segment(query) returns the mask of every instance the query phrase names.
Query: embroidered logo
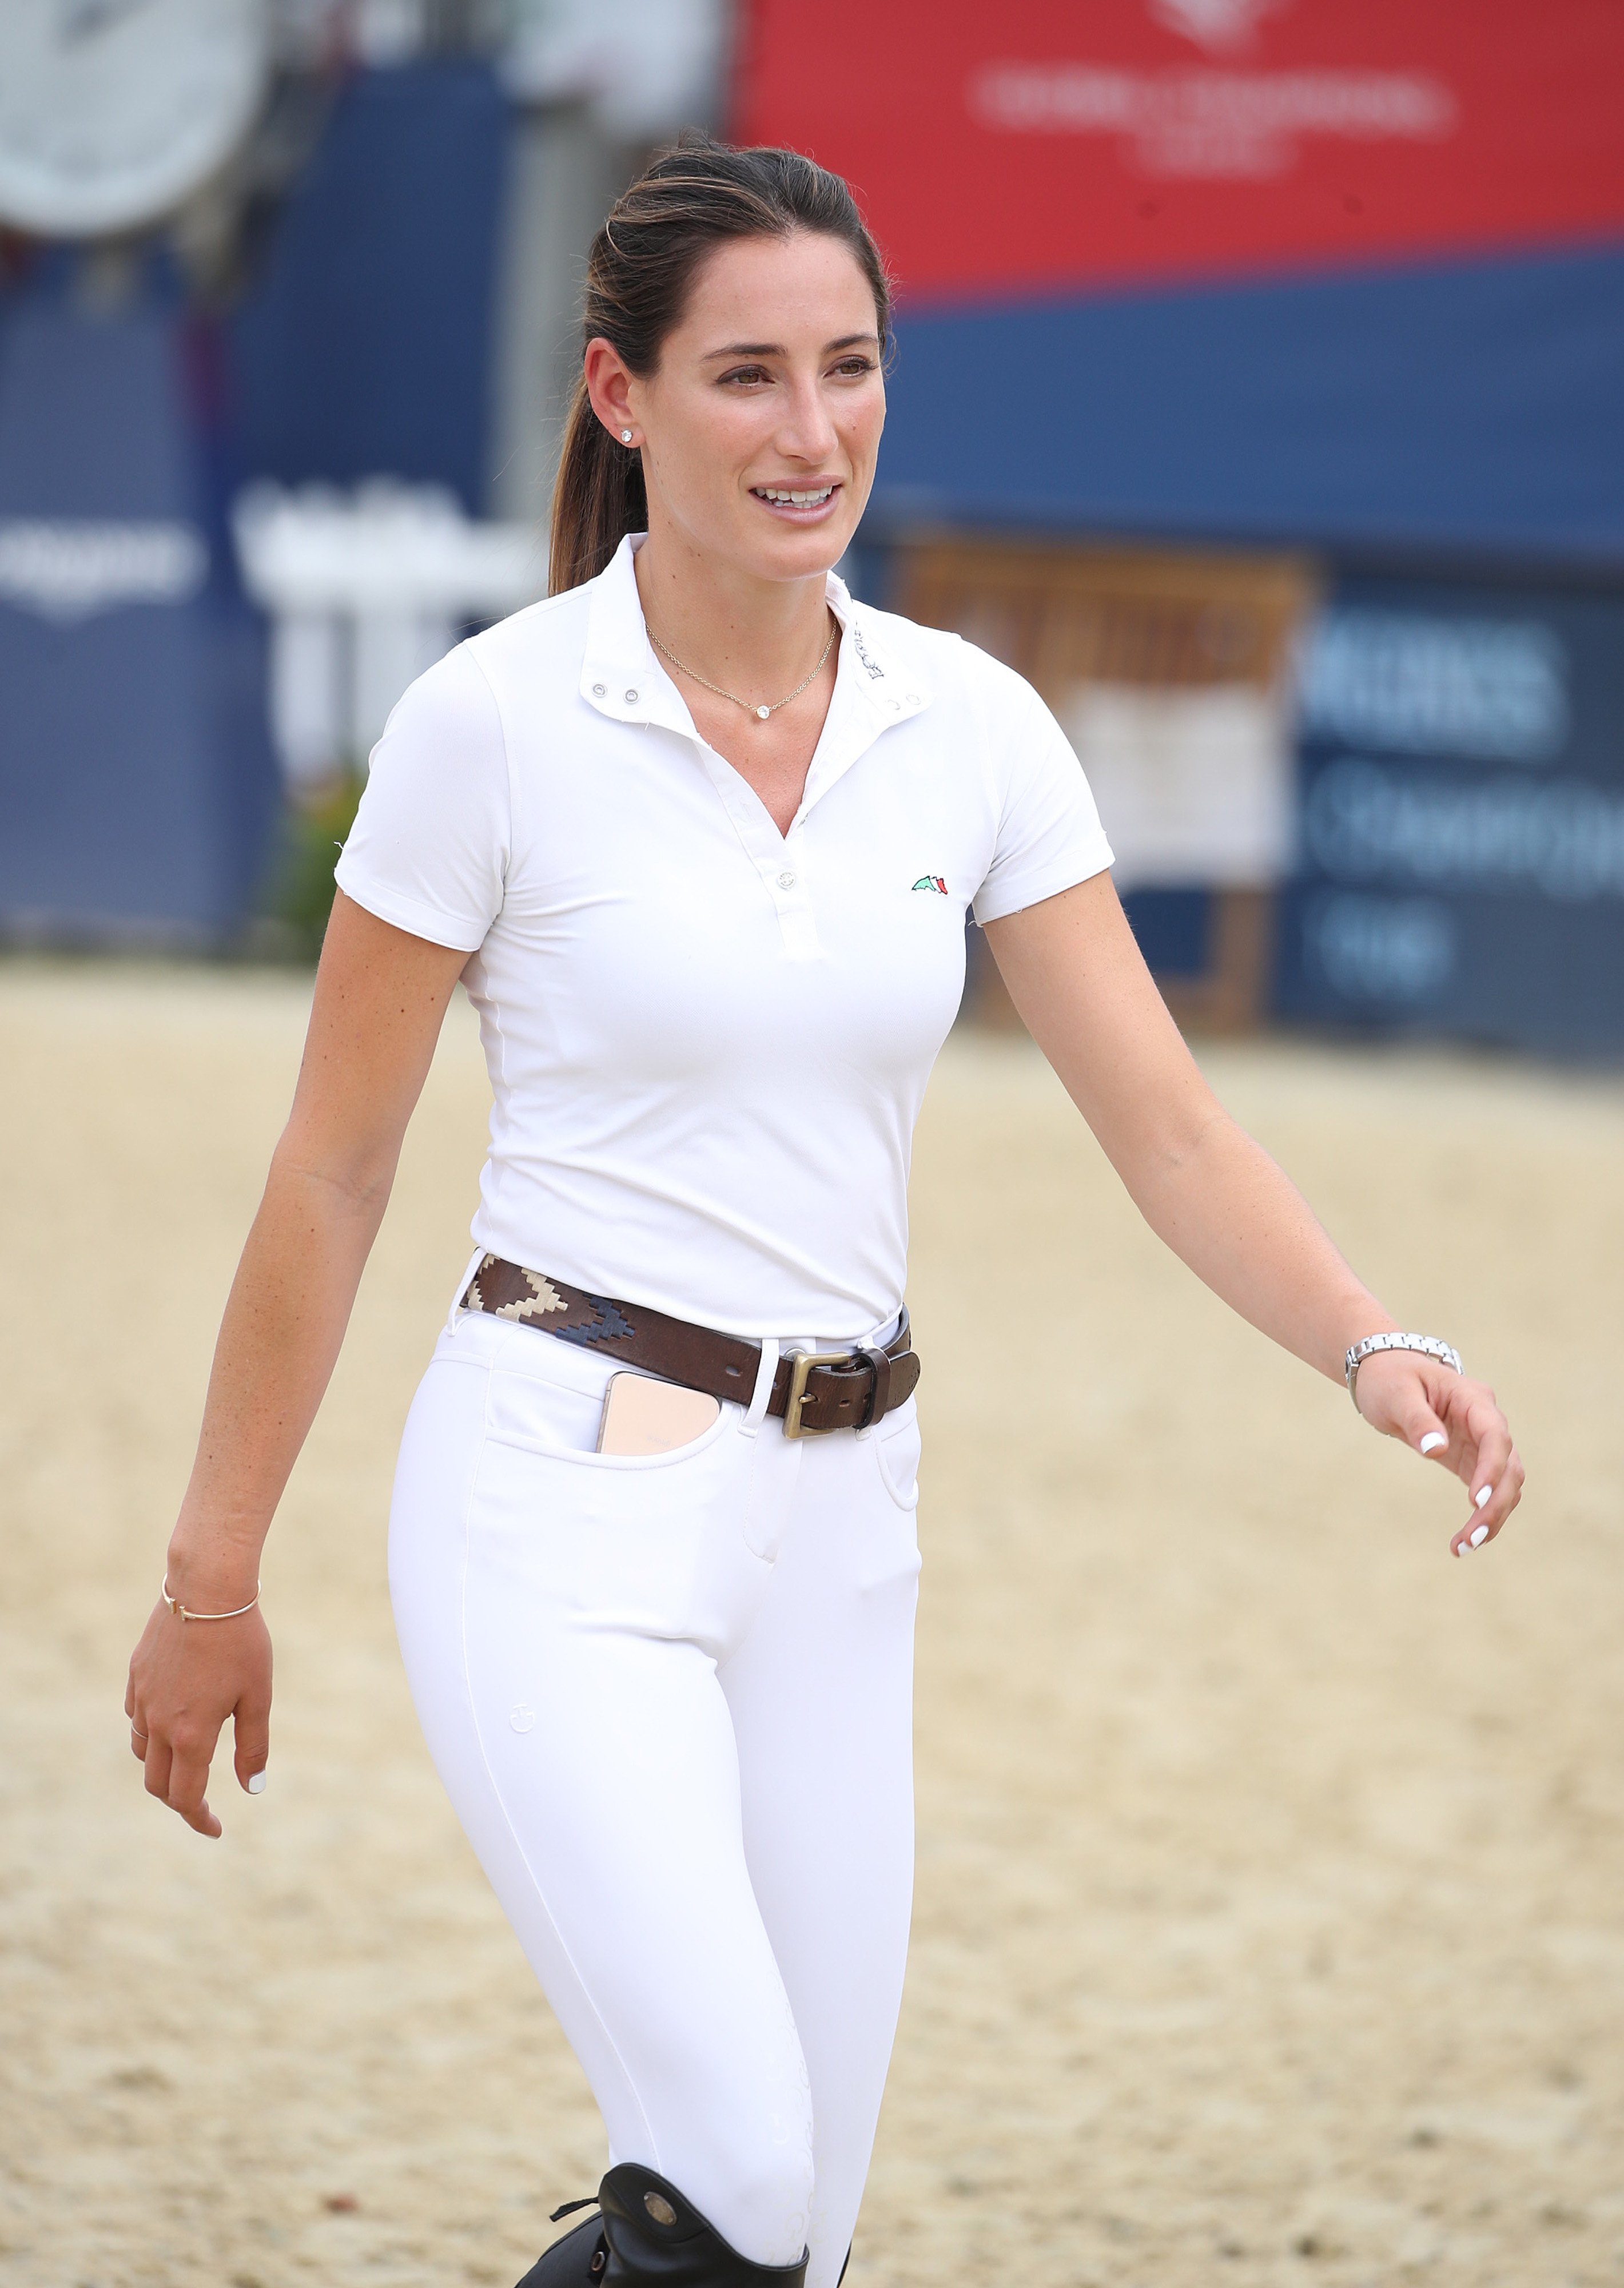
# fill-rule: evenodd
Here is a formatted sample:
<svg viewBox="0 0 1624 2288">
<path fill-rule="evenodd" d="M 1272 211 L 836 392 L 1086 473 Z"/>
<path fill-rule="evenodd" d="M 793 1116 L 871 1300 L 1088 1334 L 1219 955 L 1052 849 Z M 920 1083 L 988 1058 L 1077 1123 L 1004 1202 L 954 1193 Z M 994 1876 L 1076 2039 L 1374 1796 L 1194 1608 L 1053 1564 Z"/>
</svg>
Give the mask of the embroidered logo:
<svg viewBox="0 0 1624 2288">
<path fill-rule="evenodd" d="M 912 886 L 913 892 L 931 892 L 946 896 L 947 893 L 947 886 L 944 878 L 933 874 L 919 878 Z"/>
<path fill-rule="evenodd" d="M 849 632 L 855 654 L 871 679 L 877 679 L 883 677 L 885 671 L 870 655 L 865 645 L 860 629 L 853 620 L 849 625 Z"/>
</svg>

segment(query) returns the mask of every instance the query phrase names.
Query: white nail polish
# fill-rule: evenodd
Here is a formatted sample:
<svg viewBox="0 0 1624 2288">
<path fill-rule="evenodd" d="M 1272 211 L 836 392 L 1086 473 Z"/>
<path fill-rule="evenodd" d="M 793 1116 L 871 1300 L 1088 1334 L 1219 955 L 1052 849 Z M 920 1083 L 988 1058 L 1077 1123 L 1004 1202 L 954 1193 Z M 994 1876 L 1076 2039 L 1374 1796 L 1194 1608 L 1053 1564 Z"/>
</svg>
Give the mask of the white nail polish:
<svg viewBox="0 0 1624 2288">
<path fill-rule="evenodd" d="M 257 1796 L 265 1791 L 267 1775 L 264 1769 L 250 1776 L 247 1782 L 247 1791 Z"/>
<path fill-rule="evenodd" d="M 1474 1498 L 1475 1505 L 1478 1509 L 1484 1508 L 1492 1498 L 1493 1486 L 1485 1484 L 1478 1490 Z"/>
<path fill-rule="evenodd" d="M 1419 1452 L 1423 1456 L 1428 1456 L 1447 1445 L 1447 1435 L 1440 1431 L 1435 1431 L 1423 1437 L 1419 1445 Z"/>
<path fill-rule="evenodd" d="M 1470 1545 L 1464 1540 L 1454 1545 L 1454 1554 L 1459 1559 L 1470 1553 Z"/>
<path fill-rule="evenodd" d="M 1480 1545 L 1487 1538 L 1488 1531 L 1487 1524 L 1478 1524 L 1470 1537 L 1470 1545 L 1475 1548 Z"/>
</svg>

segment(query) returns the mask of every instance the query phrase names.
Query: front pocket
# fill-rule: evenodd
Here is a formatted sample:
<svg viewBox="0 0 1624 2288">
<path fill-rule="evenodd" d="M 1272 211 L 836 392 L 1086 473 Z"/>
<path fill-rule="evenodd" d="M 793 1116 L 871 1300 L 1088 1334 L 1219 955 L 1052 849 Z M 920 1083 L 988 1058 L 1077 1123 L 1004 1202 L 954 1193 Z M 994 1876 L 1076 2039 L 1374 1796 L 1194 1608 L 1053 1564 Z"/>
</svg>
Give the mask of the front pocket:
<svg viewBox="0 0 1624 2288">
<path fill-rule="evenodd" d="M 487 1392 L 486 1431 L 469 1524 L 471 1553 L 494 1594 L 540 1598 L 574 1626 L 614 1633 L 690 1639 L 723 1658 L 749 1625 L 771 1574 L 741 1538 L 754 1442 L 741 1435 L 740 1410 L 729 1406 L 701 1438 L 671 1453 L 650 1457 L 606 1457 L 561 1443 L 559 1433 L 579 1393 L 559 1393 L 528 1378 L 492 1371 Z"/>
<path fill-rule="evenodd" d="M 663 1452 L 649 1456 L 603 1455 L 595 1447 L 604 1402 L 602 1393 L 581 1391 L 552 1381 L 496 1366 L 490 1370 L 486 1411 L 487 1436 L 503 1444 L 549 1456 L 590 1471 L 637 1474 L 672 1468 L 703 1454 L 728 1429 L 728 1410 L 725 1405 L 717 1419 L 698 1438 Z"/>
<path fill-rule="evenodd" d="M 919 1498 L 918 1470 L 923 1450 L 915 1401 L 911 1395 L 901 1407 L 887 1417 L 875 1428 L 870 1439 L 882 1483 L 899 1508 L 910 1512 L 917 1507 Z"/>
</svg>

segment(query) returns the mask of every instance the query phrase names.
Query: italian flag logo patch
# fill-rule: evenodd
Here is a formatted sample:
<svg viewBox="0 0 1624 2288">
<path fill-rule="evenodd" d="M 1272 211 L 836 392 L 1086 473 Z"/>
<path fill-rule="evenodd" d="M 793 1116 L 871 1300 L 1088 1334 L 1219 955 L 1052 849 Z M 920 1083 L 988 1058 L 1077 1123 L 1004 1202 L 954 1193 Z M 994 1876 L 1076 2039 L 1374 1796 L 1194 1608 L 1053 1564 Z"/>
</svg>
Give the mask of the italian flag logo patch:
<svg viewBox="0 0 1624 2288">
<path fill-rule="evenodd" d="M 911 886 L 914 892 L 931 892 L 943 895 L 947 895 L 947 886 L 944 878 L 935 875 L 928 875 L 920 878 Z"/>
</svg>

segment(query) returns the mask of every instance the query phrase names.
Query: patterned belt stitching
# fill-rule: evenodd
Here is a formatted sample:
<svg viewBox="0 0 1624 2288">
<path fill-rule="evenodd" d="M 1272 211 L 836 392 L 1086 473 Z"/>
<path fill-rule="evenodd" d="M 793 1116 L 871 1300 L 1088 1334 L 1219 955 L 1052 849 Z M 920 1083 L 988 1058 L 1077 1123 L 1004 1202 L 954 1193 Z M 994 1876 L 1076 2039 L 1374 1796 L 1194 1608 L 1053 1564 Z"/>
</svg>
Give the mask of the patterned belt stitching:
<svg viewBox="0 0 1624 2288">
<path fill-rule="evenodd" d="M 487 1252 L 463 1295 L 464 1307 L 539 1328 L 558 1339 L 586 1347 L 625 1343 L 622 1356 L 669 1379 L 685 1379 L 679 1365 L 650 1363 L 644 1345 L 670 1336 L 685 1342 L 698 1337 L 728 1378 L 745 1378 L 760 1354 L 758 1344 L 689 1325 L 650 1308 L 638 1309 L 635 1317 L 614 1299 L 590 1294 Z M 876 1401 L 883 1389 L 886 1402 L 873 1417 L 875 1420 L 906 1401 L 919 1382 L 919 1359 L 909 1347 L 893 1353 L 887 1347 L 890 1370 L 875 1379 L 866 1364 L 822 1363 L 809 1370 L 800 1429 L 792 1435 L 858 1426 L 873 1401 L 860 1402 L 860 1393 L 845 1386 L 866 1383 Z M 788 1419 L 795 1361 L 789 1354 L 780 1359 L 768 1410 Z M 690 1386 L 725 1394 L 707 1373 Z M 816 1418 L 832 1410 L 833 1422 Z"/>
<path fill-rule="evenodd" d="M 494 1286 L 488 1298 L 479 1283 L 498 1269 L 501 1259 L 487 1252 L 464 1294 L 469 1307 L 525 1323 L 544 1323 L 548 1333 L 582 1347 L 631 1337 L 638 1330 L 611 1299 L 579 1292 L 567 1300 L 543 1275 L 516 1266 L 530 1291 L 498 1302 Z"/>
</svg>

